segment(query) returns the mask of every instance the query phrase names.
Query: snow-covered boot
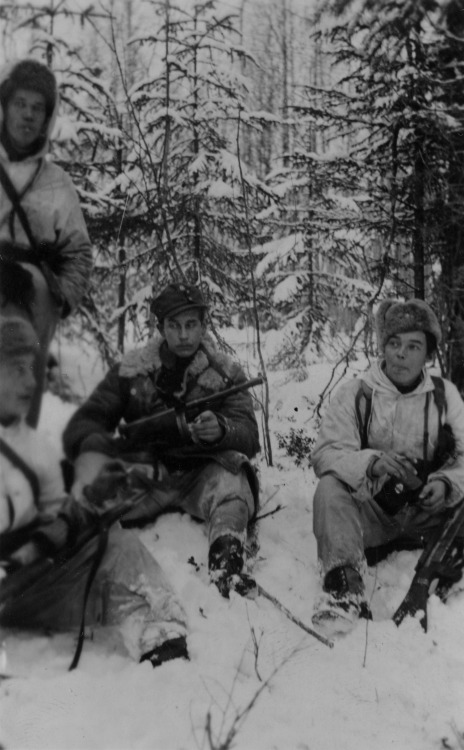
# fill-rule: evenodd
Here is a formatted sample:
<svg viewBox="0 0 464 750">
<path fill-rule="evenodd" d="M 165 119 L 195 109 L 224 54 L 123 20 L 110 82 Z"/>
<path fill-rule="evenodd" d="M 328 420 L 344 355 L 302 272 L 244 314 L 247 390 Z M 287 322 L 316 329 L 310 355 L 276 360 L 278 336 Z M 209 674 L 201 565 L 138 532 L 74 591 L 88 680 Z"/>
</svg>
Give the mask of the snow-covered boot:
<svg viewBox="0 0 464 750">
<path fill-rule="evenodd" d="M 246 596 L 254 595 L 256 588 L 256 583 L 252 577 L 242 571 L 244 563 L 244 549 L 240 540 L 231 535 L 224 535 L 215 540 L 211 546 L 209 552 L 209 568 L 211 580 L 217 587 L 223 597 L 229 598 L 230 590 L 234 590 L 241 595 Z"/>
<path fill-rule="evenodd" d="M 189 659 L 186 640 L 185 636 L 181 636 L 167 640 L 157 647 L 145 654 L 140 658 L 140 662 L 146 661 L 150 661 L 153 667 L 157 667 L 163 663 L 178 658 L 182 658 Z"/>
<path fill-rule="evenodd" d="M 366 599 L 363 580 L 359 572 L 351 566 L 341 566 L 333 569 L 326 574 L 323 587 L 324 591 L 315 603 L 312 621 L 315 626 L 333 635 L 347 633 L 352 629 L 360 617 L 368 619 L 372 618 Z"/>
</svg>

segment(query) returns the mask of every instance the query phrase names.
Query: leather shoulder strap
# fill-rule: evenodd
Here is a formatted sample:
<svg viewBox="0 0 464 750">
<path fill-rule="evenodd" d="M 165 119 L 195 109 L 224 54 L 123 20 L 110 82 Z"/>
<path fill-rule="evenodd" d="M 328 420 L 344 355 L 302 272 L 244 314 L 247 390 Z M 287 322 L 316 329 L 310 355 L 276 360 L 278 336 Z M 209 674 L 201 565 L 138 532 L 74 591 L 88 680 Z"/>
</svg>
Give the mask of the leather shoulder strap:
<svg viewBox="0 0 464 750">
<path fill-rule="evenodd" d="M 441 377 L 432 375 L 431 377 L 434 384 L 434 397 L 435 403 L 439 412 L 440 422 L 442 417 L 443 413 L 446 413 L 446 403 L 445 388 L 443 380 Z"/>
<path fill-rule="evenodd" d="M 9 176 L 0 162 L 0 181 L 13 206 L 16 213 L 21 223 L 32 248 L 37 251 L 37 245 L 32 233 L 32 231 L 25 211 L 21 203 L 20 198 Z"/>
<path fill-rule="evenodd" d="M 361 443 L 361 449 L 368 448 L 367 443 L 368 427 L 372 406 L 372 389 L 362 380 L 355 397 L 355 406 L 356 416 L 360 433 Z M 365 404 L 364 414 L 362 414 L 361 405 L 361 399 L 364 398 Z"/>
</svg>

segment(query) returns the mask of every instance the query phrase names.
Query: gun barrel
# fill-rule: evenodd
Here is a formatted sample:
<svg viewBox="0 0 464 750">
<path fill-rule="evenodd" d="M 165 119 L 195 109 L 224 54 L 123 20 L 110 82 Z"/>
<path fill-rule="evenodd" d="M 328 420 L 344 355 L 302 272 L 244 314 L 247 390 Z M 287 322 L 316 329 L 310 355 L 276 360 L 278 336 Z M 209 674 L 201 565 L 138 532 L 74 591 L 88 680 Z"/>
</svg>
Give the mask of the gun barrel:
<svg viewBox="0 0 464 750">
<path fill-rule="evenodd" d="M 180 413 L 190 413 L 215 404 L 241 391 L 263 384 L 264 380 L 261 376 L 252 379 L 223 390 L 184 404 L 179 407 L 179 409 L 173 408 L 167 409 L 149 416 L 134 421 L 129 424 L 120 426 L 120 431 L 123 436 L 130 439 L 139 436 L 144 436 L 146 428 L 149 428 L 163 421 L 172 418 L 172 425 L 177 431 L 178 427 L 178 419 L 175 417 Z"/>
</svg>

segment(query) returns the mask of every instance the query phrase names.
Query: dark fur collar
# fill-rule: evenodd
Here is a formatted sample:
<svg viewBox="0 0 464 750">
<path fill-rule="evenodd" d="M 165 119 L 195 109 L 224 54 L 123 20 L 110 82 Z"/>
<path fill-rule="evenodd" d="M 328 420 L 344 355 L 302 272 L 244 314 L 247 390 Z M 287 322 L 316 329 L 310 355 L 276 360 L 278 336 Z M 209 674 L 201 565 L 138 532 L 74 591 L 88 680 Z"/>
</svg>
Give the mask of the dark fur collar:
<svg viewBox="0 0 464 750">
<path fill-rule="evenodd" d="M 210 336 L 207 334 L 203 337 L 201 345 L 186 371 L 186 379 L 195 378 L 199 385 L 214 390 L 224 387 L 224 380 L 221 374 L 214 368 L 215 364 L 229 376 L 234 362 L 227 354 L 219 351 Z M 163 366 L 160 349 L 164 340 L 162 336 L 157 334 L 143 347 L 127 353 L 122 359 L 119 372 L 120 376 L 130 378 L 147 375 L 158 371 Z"/>
</svg>

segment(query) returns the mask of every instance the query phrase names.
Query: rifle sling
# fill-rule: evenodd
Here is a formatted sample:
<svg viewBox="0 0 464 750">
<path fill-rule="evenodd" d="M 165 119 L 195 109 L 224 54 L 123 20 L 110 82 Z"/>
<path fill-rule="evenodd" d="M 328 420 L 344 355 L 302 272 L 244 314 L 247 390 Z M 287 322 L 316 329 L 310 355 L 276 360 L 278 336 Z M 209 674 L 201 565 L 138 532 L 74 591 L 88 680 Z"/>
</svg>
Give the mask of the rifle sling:
<svg viewBox="0 0 464 750">
<path fill-rule="evenodd" d="M 87 579 L 84 594 L 80 627 L 77 643 L 73 659 L 69 667 L 68 671 L 74 670 L 78 665 L 82 651 L 85 638 L 85 622 L 88 599 L 93 582 L 104 555 L 107 548 L 110 524 L 107 523 L 102 525 L 99 531 L 97 547 Z"/>
<path fill-rule="evenodd" d="M 98 543 L 86 583 L 82 607 L 82 612 L 78 639 L 73 659 L 69 667 L 68 671 L 74 670 L 78 665 L 82 651 L 85 638 L 85 624 L 87 605 L 92 585 L 107 548 L 110 527 L 127 513 L 143 501 L 148 491 L 144 488 L 133 498 L 131 506 L 127 505 L 116 513 L 101 518 L 98 530 Z"/>
<path fill-rule="evenodd" d="M 360 386 L 355 396 L 355 410 L 356 418 L 360 434 L 360 446 L 361 450 L 368 448 L 368 431 L 372 408 L 372 390 L 362 379 Z M 438 433 L 437 446 L 442 445 L 444 434 L 443 414 L 446 414 L 446 400 L 445 389 L 443 378 L 434 375 L 430 375 L 434 385 L 433 396 L 438 413 Z M 424 417 L 423 456 L 425 463 L 427 463 L 427 447 L 429 434 L 428 429 L 428 411 L 430 400 L 430 392 L 427 391 Z M 361 399 L 363 398 L 365 402 L 365 410 L 363 415 L 361 408 Z"/>
</svg>

